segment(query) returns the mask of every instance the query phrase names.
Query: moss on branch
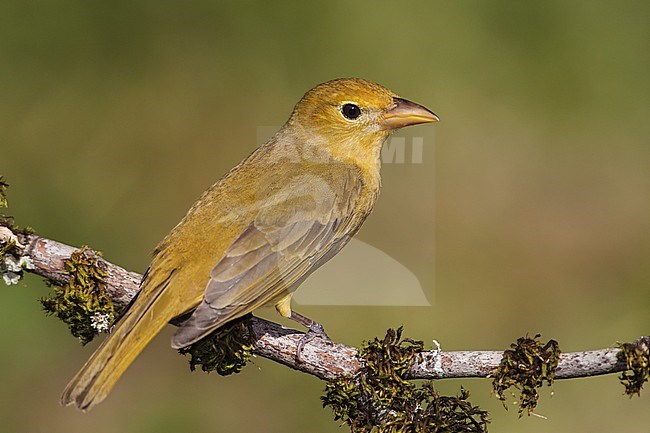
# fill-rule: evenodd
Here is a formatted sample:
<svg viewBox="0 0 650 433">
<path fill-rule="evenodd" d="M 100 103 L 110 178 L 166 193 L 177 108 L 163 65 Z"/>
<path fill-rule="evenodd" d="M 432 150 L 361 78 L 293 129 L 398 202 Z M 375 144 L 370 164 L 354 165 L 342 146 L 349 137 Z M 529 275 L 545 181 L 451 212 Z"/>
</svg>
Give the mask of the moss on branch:
<svg viewBox="0 0 650 433">
<path fill-rule="evenodd" d="M 215 371 L 223 376 L 239 372 L 246 365 L 253 353 L 254 347 L 249 338 L 245 320 L 248 316 L 229 322 L 195 343 L 179 350 L 180 354 L 189 355 L 190 370 L 194 371 L 198 365 L 205 372 Z"/>
<path fill-rule="evenodd" d="M 619 378 L 625 387 L 625 393 L 631 397 L 635 395 L 639 396 L 644 383 L 648 381 L 650 377 L 650 337 L 646 336 L 639 339 L 631 343 L 623 343 L 619 345 L 620 351 L 618 355 L 619 360 L 626 362 L 628 370 L 622 373 Z"/>
<path fill-rule="evenodd" d="M 361 371 L 353 377 L 330 381 L 326 385 L 325 394 L 322 398 L 323 404 L 332 408 L 336 420 L 341 420 L 350 427 L 353 433 L 396 433 L 473 432 L 480 433 L 487 432 L 488 414 L 468 401 L 469 392 L 461 388 L 459 396 L 442 396 L 436 391 L 432 381 L 428 381 L 419 387 L 415 384 L 404 379 L 418 353 L 425 349 L 423 343 L 406 338 L 402 340 L 402 327 L 396 330 L 390 329 L 382 340 L 376 338 L 364 344 L 359 350 L 359 356 L 365 361 Z"/>
<path fill-rule="evenodd" d="M 111 326 L 119 316 L 122 308 L 119 304 L 115 304 L 106 293 L 104 289 L 105 285 L 106 270 L 99 260 L 101 254 L 87 247 L 83 248 L 74 252 L 64 263 L 66 273 L 69 277 L 68 283 L 62 286 L 53 286 L 52 294 L 39 300 L 47 314 L 55 316 L 67 324 L 73 336 L 78 337 L 82 344 L 87 344 L 100 332 L 108 332 Z"/>
<path fill-rule="evenodd" d="M 498 398 L 504 402 L 504 408 L 506 399 L 505 391 L 512 386 L 520 392 L 518 414 L 522 416 L 524 412 L 531 414 L 537 405 L 539 397 L 537 390 L 545 384 L 552 386 L 561 351 L 557 341 L 551 339 L 545 344 L 539 341 L 540 334 L 536 334 L 534 338 L 524 337 L 519 338 L 516 343 L 512 343 L 509 349 L 505 351 L 499 366 L 493 374 L 493 388 Z"/>
</svg>

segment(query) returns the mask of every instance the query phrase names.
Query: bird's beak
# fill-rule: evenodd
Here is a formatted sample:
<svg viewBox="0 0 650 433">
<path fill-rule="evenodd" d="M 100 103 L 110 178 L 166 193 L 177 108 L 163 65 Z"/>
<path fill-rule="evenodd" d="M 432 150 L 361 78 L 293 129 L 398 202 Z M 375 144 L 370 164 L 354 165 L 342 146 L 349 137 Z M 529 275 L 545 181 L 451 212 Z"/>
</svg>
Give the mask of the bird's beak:
<svg viewBox="0 0 650 433">
<path fill-rule="evenodd" d="M 425 123 L 437 122 L 439 119 L 433 112 L 422 106 L 402 98 L 394 97 L 394 106 L 381 117 L 380 124 L 386 129 L 391 130 L 401 128 L 407 126 Z"/>
</svg>

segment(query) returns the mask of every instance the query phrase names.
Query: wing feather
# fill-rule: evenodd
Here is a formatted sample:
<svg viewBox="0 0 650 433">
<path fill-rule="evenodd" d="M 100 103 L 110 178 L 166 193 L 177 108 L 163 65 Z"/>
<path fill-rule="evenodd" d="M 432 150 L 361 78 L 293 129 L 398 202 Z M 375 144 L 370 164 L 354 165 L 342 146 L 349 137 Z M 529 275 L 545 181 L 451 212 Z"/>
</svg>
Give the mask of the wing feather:
<svg viewBox="0 0 650 433">
<path fill-rule="evenodd" d="M 331 187 L 323 193 L 322 184 L 315 189 L 319 192 L 316 196 L 313 189 L 306 189 L 307 194 L 299 194 L 306 187 L 304 182 L 300 185 L 291 185 L 296 189 L 283 200 L 268 200 L 271 204 L 260 211 L 257 217 L 226 250 L 224 255 L 212 269 L 203 300 L 191 316 L 179 329 L 173 339 L 172 345 L 176 348 L 184 347 L 198 340 L 226 322 L 242 316 L 263 305 L 276 300 L 284 293 L 292 291 L 312 272 L 342 248 L 359 227 L 361 221 L 356 221 L 351 211 L 359 197 L 360 179 L 351 173 L 342 178 L 338 194 Z"/>
</svg>

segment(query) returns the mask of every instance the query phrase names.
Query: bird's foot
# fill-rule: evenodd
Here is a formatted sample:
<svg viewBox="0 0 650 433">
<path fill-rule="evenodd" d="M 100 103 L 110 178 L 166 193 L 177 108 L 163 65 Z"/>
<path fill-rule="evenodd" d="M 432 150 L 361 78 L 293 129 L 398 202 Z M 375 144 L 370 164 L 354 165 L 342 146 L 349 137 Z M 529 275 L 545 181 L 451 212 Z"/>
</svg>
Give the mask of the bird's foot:
<svg viewBox="0 0 650 433">
<path fill-rule="evenodd" d="M 308 331 L 302 336 L 298 342 L 296 350 L 296 358 L 298 362 L 302 362 L 301 355 L 305 345 L 310 342 L 315 338 L 319 338 L 326 341 L 331 341 L 321 324 L 317 322 L 312 322 L 312 324 L 308 327 Z"/>
</svg>

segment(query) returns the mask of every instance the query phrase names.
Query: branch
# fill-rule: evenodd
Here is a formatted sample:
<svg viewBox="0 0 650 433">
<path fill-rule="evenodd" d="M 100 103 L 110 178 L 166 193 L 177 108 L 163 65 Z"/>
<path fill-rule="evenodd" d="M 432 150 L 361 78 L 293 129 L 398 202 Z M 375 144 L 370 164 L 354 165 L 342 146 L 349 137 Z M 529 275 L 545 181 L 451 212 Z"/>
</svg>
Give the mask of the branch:
<svg viewBox="0 0 650 433">
<path fill-rule="evenodd" d="M 335 379 L 352 376 L 362 367 L 356 348 L 316 338 L 306 344 L 298 361 L 295 355 L 298 342 L 303 333 L 257 317 L 252 317 L 246 320 L 255 354 L 322 379 Z M 407 379 L 432 379 L 478 377 L 487 377 L 498 367 L 503 355 L 501 351 L 459 351 L 447 352 L 434 350 L 420 352 L 410 370 Z M 56 285 L 65 285 L 69 278 L 65 271 L 64 263 L 77 248 L 29 233 L 15 233 L 16 238 L 22 246 L 22 255 L 30 258 L 35 266 L 30 271 L 45 278 Z M 561 354 L 555 378 L 562 379 L 593 376 L 621 372 L 627 369 L 626 362 L 618 360 L 617 356 L 622 349 L 608 348 L 599 350 Z M 107 294 L 115 302 L 126 305 L 138 293 L 141 275 L 131 272 L 100 258 L 107 271 L 105 281 Z"/>
</svg>

